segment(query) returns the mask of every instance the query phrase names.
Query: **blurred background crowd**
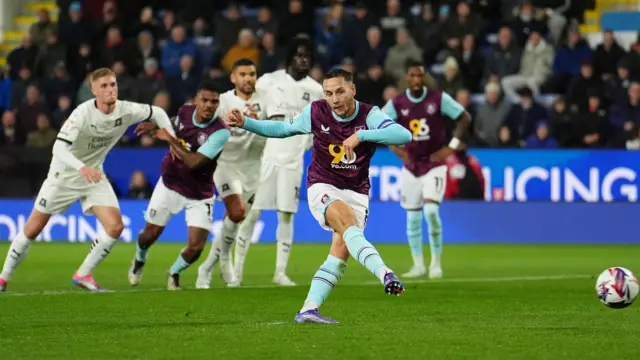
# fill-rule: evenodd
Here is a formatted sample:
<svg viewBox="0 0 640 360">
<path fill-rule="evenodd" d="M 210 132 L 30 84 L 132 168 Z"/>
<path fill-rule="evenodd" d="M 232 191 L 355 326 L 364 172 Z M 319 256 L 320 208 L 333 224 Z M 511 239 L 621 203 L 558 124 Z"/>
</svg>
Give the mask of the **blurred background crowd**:
<svg viewBox="0 0 640 360">
<path fill-rule="evenodd" d="M 77 104 L 92 98 L 86 74 L 99 67 L 111 67 L 118 76 L 120 99 L 156 104 L 172 115 L 185 102 L 190 101 L 201 78 L 208 77 L 217 81 L 222 89 L 231 89 L 228 73 L 234 61 L 244 57 L 255 61 L 261 74 L 284 67 L 283 50 L 294 36 L 304 33 L 316 43 L 316 62 L 310 76 L 321 82 L 323 72 L 338 66 L 356 73 L 357 98 L 381 106 L 392 97 L 406 89 L 405 64 L 408 60 L 422 60 L 429 72 L 426 85 L 452 95 L 471 112 L 474 118 L 469 143 L 473 147 L 504 148 L 640 148 L 640 60 L 638 42 L 627 48 L 618 44 L 613 33 L 604 29 L 602 43 L 591 47 L 579 30 L 584 12 L 596 2 L 587 0 L 444 0 L 424 1 L 374 0 L 362 1 L 280 0 L 276 1 L 136 0 L 57 0 L 54 9 L 45 7 L 37 10 L 37 21 L 30 25 L 19 46 L 8 51 L 0 85 L 0 111 L 2 115 L 0 147 L 49 148 L 55 140 L 57 131 Z M 153 138 L 138 138 L 130 132 L 121 140 L 122 146 L 155 146 Z"/>
</svg>

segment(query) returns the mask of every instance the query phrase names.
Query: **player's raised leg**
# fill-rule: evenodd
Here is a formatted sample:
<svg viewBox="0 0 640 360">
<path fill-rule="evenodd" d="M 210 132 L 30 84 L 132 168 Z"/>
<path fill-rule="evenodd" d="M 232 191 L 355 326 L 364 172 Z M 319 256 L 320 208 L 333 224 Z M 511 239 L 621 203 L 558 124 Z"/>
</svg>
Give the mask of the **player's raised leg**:
<svg viewBox="0 0 640 360">
<path fill-rule="evenodd" d="M 296 284 L 286 275 L 286 271 L 293 243 L 293 213 L 288 212 L 278 211 L 278 223 L 276 231 L 277 248 L 276 259 L 276 267 L 273 282 L 278 285 L 283 286 L 295 286 Z"/>
<path fill-rule="evenodd" d="M 34 208 L 27 221 L 23 230 L 18 233 L 12 241 L 3 266 L 2 272 L 0 274 L 0 292 L 5 291 L 13 273 L 20 264 L 25 258 L 33 242 L 41 232 L 49 221 L 51 214 L 44 213 Z"/>
<path fill-rule="evenodd" d="M 234 271 L 238 283 L 241 284 L 243 280 L 244 266 L 246 258 L 251 242 L 256 224 L 261 214 L 261 210 L 251 209 L 242 223 L 239 229 L 235 248 L 234 265 Z"/>
<path fill-rule="evenodd" d="M 181 252 L 169 271 L 168 290 L 181 290 L 180 281 L 180 273 L 189 267 L 198 260 L 205 246 L 210 231 L 201 227 L 192 226 L 188 226 L 188 245 Z"/>
<path fill-rule="evenodd" d="M 104 230 L 92 243 L 89 253 L 81 265 L 73 276 L 73 282 L 76 286 L 92 291 L 99 291 L 101 288 L 94 279 L 92 274 L 95 268 L 108 256 L 125 227 L 122 221 L 122 216 L 119 208 L 110 206 L 94 206 L 90 208 L 102 224 Z"/>
<path fill-rule="evenodd" d="M 164 226 L 160 226 L 149 222 L 147 222 L 144 229 L 139 233 L 135 255 L 128 273 L 128 280 L 131 285 L 135 286 L 139 284 L 142 278 L 143 270 L 147 260 L 149 248 L 154 244 L 161 235 L 164 230 Z M 149 219 L 149 213 L 151 210 L 158 211 L 154 209 L 147 210 L 147 218 Z"/>
<path fill-rule="evenodd" d="M 246 208 L 241 196 L 237 194 L 231 194 L 223 198 L 226 210 L 226 214 L 223 221 L 221 230 L 216 235 L 207 258 L 198 268 L 198 277 L 196 283 L 196 289 L 209 289 L 211 284 L 212 268 L 219 262 L 221 262 L 221 276 L 226 283 L 232 286 L 237 284 L 231 260 L 229 257 L 230 250 L 234 242 L 238 231 L 239 225 L 245 218 Z"/>
</svg>

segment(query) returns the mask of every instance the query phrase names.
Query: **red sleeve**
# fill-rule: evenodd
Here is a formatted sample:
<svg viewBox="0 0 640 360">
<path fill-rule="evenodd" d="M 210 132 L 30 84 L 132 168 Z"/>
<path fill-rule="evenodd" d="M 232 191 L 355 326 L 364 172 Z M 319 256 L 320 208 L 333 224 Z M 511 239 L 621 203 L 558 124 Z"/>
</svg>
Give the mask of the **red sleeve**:
<svg viewBox="0 0 640 360">
<path fill-rule="evenodd" d="M 481 166 L 477 158 L 476 158 L 472 156 L 470 158 L 470 165 L 478 177 L 480 182 L 480 184 L 483 194 L 485 193 L 485 180 L 483 175 Z"/>
</svg>

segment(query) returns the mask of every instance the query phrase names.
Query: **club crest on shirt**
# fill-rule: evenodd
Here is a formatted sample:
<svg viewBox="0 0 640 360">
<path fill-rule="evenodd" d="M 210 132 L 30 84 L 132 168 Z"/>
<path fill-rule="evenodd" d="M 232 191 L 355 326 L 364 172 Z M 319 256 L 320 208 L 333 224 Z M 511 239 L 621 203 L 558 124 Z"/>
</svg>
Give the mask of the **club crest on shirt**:
<svg viewBox="0 0 640 360">
<path fill-rule="evenodd" d="M 206 141 L 208 137 L 208 135 L 204 133 L 200 132 L 197 137 L 197 141 L 200 146 L 204 144 Z"/>
<path fill-rule="evenodd" d="M 436 108 L 434 104 L 432 103 L 430 103 L 426 105 L 426 110 L 429 115 L 434 115 L 436 111 Z"/>
<path fill-rule="evenodd" d="M 321 203 L 325 205 L 328 203 L 330 199 L 328 195 L 326 194 L 325 193 L 321 199 Z"/>
</svg>

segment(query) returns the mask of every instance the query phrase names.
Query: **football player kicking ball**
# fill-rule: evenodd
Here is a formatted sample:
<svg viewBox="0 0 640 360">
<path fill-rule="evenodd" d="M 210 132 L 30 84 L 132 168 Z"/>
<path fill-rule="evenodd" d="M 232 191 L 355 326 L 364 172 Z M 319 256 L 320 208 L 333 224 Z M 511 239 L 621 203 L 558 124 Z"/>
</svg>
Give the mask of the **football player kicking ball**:
<svg viewBox="0 0 640 360">
<path fill-rule="evenodd" d="M 221 278 L 230 286 L 238 286 L 230 256 L 232 246 L 235 241 L 239 227 L 253 203 L 259 180 L 261 161 L 266 139 L 238 128 L 232 128 L 229 140 L 225 146 L 218 162 L 218 166 L 214 174 L 214 181 L 220 197 L 225 205 L 226 211 L 221 230 L 216 235 L 207 258 L 198 268 L 197 289 L 210 289 L 212 270 L 216 263 L 220 262 Z M 219 113 L 224 115 L 229 108 L 241 108 L 245 114 L 252 116 L 265 117 L 265 92 L 256 89 L 257 71 L 256 65 L 249 59 L 240 59 L 234 63 L 231 74 L 231 80 L 236 88 L 221 95 Z"/>
<path fill-rule="evenodd" d="M 411 140 L 411 133 L 390 119 L 378 108 L 355 100 L 355 87 L 352 81 L 352 74 L 342 69 L 335 69 L 325 74 L 323 85 L 325 99 L 312 102 L 297 116 L 289 121 L 259 121 L 244 116 L 240 109 L 232 109 L 227 114 L 227 121 L 230 126 L 237 126 L 264 136 L 282 138 L 302 134 L 313 134 L 313 157 L 308 173 L 308 199 L 311 212 L 323 228 L 334 233 L 329 256 L 313 277 L 307 298 L 302 308 L 296 315 L 294 321 L 300 323 L 307 322 L 333 324 L 337 322 L 320 314 L 318 309 L 343 275 L 350 254 L 380 280 L 386 293 L 400 295 L 404 290 L 403 285 L 394 273 L 386 266 L 377 250 L 365 237 L 363 231 L 367 221 L 370 183 L 369 178 L 369 163 L 375 152 L 377 143 L 389 145 L 403 145 Z"/>
<path fill-rule="evenodd" d="M 420 62 L 409 62 L 407 68 L 407 79 L 409 87 L 405 92 L 392 99 L 384 106 L 383 111 L 392 119 L 412 132 L 412 141 L 403 147 L 391 145 L 390 149 L 402 160 L 404 164 L 401 175 L 401 206 L 407 210 L 407 223 L 406 228 L 408 240 L 414 263 L 413 267 L 403 277 L 412 278 L 426 276 L 426 269 L 423 258 L 422 229 L 423 213 L 428 225 L 431 260 L 429 268 L 429 277 L 433 279 L 442 277 L 441 259 L 442 245 L 442 225 L 438 209 L 446 191 L 447 167 L 444 160 L 460 146 L 460 139 L 465 134 L 471 120 L 470 114 L 458 103 L 447 94 L 434 89 L 427 89 L 424 85 L 425 70 Z M 446 146 L 446 122 L 450 119 L 456 120 L 457 124 L 451 141 Z"/>
<path fill-rule="evenodd" d="M 285 274 L 293 241 L 293 215 L 298 211 L 299 193 L 303 172 L 304 153 L 311 144 L 311 135 L 299 135 L 283 139 L 272 138 L 267 140 L 262 161 L 260 182 L 253 207 L 240 227 L 235 250 L 234 268 L 238 283 L 242 282 L 244 264 L 255 226 L 262 210 L 278 210 L 278 223 L 276 231 L 277 248 L 275 272 L 273 282 L 281 286 L 292 286 L 296 284 Z M 313 44 L 306 38 L 295 38 L 290 45 L 288 56 L 287 69 L 263 75 L 257 80 L 256 88 L 271 92 L 267 102 L 266 114 L 268 118 L 280 120 L 289 119 L 300 113 L 303 108 L 311 102 L 323 98 L 322 86 L 308 75 L 312 64 Z"/>
<path fill-rule="evenodd" d="M 74 285 L 92 291 L 101 290 L 91 274 L 111 251 L 124 228 L 118 202 L 111 186 L 105 176 L 102 167 L 106 155 L 119 140 L 130 125 L 146 120 L 152 120 L 160 127 L 172 132 L 170 120 L 166 113 L 159 107 L 117 100 L 118 90 L 115 74 L 110 69 L 102 68 L 91 73 L 91 89 L 95 98 L 79 105 L 71 114 L 62 127 L 53 148 L 53 155 L 48 176 L 44 182 L 36 199 L 34 208 L 23 229 L 13 240 L 0 275 L 0 291 L 4 291 L 10 278 L 17 267 L 24 259 L 32 243 L 47 224 L 52 214 L 62 213 L 75 202 L 80 200 L 84 214 L 95 214 L 105 229 L 92 244 L 88 255 L 72 278 Z"/>
<path fill-rule="evenodd" d="M 168 290 L 181 290 L 179 274 L 198 259 L 204 248 L 210 231 L 212 219 L 214 195 L 213 174 L 216 168 L 218 158 L 231 133 L 223 120 L 216 116 L 220 94 L 215 85 L 208 81 L 202 81 L 195 98 L 195 105 L 188 104 L 181 107 L 174 122 L 176 138 L 163 129 L 157 130 L 156 137 L 169 143 L 170 152 L 165 155 L 162 164 L 162 174 L 155 188 L 145 215 L 146 223 L 144 230 L 139 234 L 136 253 L 128 275 L 129 283 L 135 286 L 140 282 L 147 259 L 149 249 L 160 236 L 171 217 L 184 209 L 188 232 L 188 243 L 169 270 Z"/>
</svg>

